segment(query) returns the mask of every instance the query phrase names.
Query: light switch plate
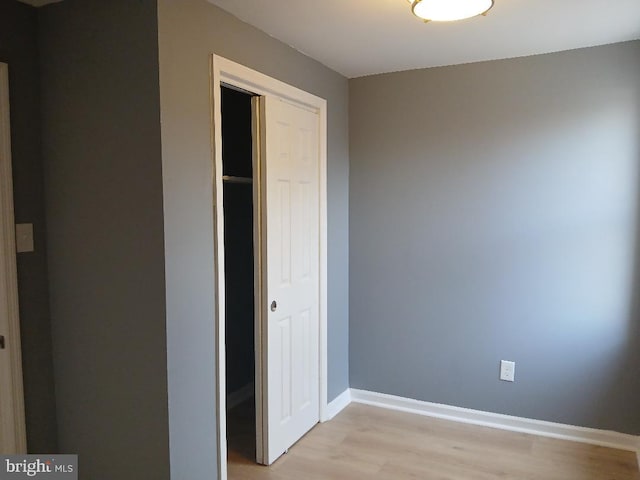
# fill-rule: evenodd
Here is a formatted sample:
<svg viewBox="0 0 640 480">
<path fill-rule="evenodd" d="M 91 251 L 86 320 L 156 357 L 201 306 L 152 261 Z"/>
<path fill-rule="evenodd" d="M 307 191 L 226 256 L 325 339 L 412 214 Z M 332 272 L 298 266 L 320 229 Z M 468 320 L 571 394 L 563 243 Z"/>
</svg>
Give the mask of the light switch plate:
<svg viewBox="0 0 640 480">
<path fill-rule="evenodd" d="M 33 252 L 34 250 L 33 228 L 33 224 L 29 223 L 23 224 L 16 224 L 16 249 L 17 253 L 22 253 Z"/>
</svg>

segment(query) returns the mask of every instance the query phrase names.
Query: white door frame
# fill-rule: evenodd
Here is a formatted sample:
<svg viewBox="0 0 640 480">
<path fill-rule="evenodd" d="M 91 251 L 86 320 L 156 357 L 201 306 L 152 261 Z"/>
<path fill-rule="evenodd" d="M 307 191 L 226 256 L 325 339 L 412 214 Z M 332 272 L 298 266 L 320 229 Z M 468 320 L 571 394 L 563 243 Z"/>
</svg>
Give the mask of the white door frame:
<svg viewBox="0 0 640 480">
<path fill-rule="evenodd" d="M 5 453 L 26 453 L 26 436 L 20 334 L 15 237 L 15 224 L 13 206 L 13 194 L 10 131 L 10 118 L 8 64 L 0 63 L 0 261 L 0 299 L 4 297 L 4 302 L 0 301 L 0 314 L 8 319 L 8 330 L 0 332 L 6 339 L 6 349 L 1 351 L 9 354 L 11 382 L 11 388 L 4 393 L 0 392 L 0 408 L 5 409 L 14 423 L 7 429 L 7 425 L 0 425 L 5 432 L 9 430 L 13 439 L 13 452 L 1 452 Z"/>
<path fill-rule="evenodd" d="M 222 57 L 213 54 L 211 58 L 211 108 L 214 170 L 213 186 L 214 210 L 214 233 L 216 265 L 216 334 L 217 358 L 216 373 L 218 473 L 220 480 L 227 480 L 226 398 L 225 350 L 225 293 L 224 238 L 222 144 L 221 84 L 225 84 L 259 95 L 269 95 L 278 97 L 317 112 L 320 120 L 319 145 L 320 188 L 319 301 L 319 331 L 320 373 L 319 380 L 320 408 L 319 417 L 321 422 L 328 420 L 327 409 L 327 223 L 327 101 L 321 98 Z M 256 352 L 256 361 L 260 363 L 259 352 Z M 259 392 L 261 388 L 257 382 L 256 388 Z M 257 339 L 256 345 L 262 343 Z M 260 178 L 254 174 L 254 179 Z"/>
</svg>

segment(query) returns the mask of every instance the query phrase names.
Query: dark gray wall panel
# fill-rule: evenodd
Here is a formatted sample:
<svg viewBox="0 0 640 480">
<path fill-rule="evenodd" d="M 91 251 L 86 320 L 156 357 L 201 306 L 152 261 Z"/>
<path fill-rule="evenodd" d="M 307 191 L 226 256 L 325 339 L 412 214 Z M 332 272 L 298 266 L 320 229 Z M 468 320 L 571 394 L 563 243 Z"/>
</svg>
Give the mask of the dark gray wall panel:
<svg viewBox="0 0 640 480">
<path fill-rule="evenodd" d="M 43 127 L 51 300 L 60 451 L 79 454 L 82 479 L 169 479 L 163 224 L 157 37 L 157 6 L 155 0 L 68 0 L 39 10 L 42 67 Z"/>
<path fill-rule="evenodd" d="M 350 273 L 350 359 L 352 387 L 500 413 L 640 434 L 640 378 L 639 243 L 638 239 L 640 148 L 640 42 L 634 42 L 525 58 L 373 76 L 350 80 Z M 517 361 L 515 384 L 497 380 L 500 359 Z"/>
</svg>

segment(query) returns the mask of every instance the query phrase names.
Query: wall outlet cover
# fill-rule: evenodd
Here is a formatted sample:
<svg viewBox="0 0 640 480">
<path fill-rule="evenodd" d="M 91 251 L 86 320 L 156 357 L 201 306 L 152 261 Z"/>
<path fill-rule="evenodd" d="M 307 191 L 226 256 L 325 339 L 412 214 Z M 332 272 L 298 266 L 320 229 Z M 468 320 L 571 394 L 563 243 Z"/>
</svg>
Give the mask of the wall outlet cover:
<svg viewBox="0 0 640 480">
<path fill-rule="evenodd" d="M 515 362 L 502 360 L 500 367 L 500 380 L 511 382 L 515 382 Z"/>
</svg>

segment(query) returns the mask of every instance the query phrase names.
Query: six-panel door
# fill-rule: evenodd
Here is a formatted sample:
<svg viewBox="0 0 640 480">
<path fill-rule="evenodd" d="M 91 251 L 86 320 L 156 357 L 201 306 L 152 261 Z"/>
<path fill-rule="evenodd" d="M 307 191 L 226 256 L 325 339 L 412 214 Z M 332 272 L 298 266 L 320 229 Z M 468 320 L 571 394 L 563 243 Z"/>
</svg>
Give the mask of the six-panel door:
<svg viewBox="0 0 640 480">
<path fill-rule="evenodd" d="M 264 213 L 266 227 L 267 283 L 266 290 L 267 380 L 266 384 L 267 406 L 267 422 L 266 462 L 271 464 L 319 421 L 319 157 L 318 114 L 272 97 L 265 97 L 262 126 L 264 151 L 262 157 L 263 176 L 265 183 Z"/>
</svg>

